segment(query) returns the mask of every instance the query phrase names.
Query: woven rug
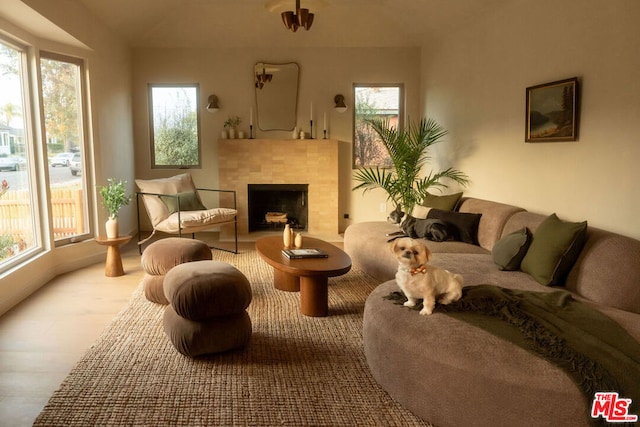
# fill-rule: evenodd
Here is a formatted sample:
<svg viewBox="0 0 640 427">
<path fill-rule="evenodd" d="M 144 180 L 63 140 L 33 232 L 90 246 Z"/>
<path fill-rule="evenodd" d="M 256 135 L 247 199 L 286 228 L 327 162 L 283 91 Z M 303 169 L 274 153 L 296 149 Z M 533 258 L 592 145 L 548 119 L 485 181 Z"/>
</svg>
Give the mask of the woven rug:
<svg viewBox="0 0 640 427">
<path fill-rule="evenodd" d="M 36 426 L 255 426 L 422 426 L 427 425 L 391 399 L 377 384 L 369 372 L 363 351 L 362 320 L 364 301 L 378 283 L 356 268 L 345 275 L 329 279 L 329 316 L 322 318 L 307 317 L 299 313 L 299 294 L 274 290 L 272 269 L 253 250 L 236 255 L 214 251 L 214 259 L 232 264 L 247 276 L 253 288 L 253 300 L 248 310 L 252 321 L 253 333 L 248 346 L 244 349 L 194 360 L 178 353 L 163 332 L 162 315 L 165 307 L 146 300 L 141 289 L 137 289 L 128 305 L 122 310 L 72 370 L 35 421 Z"/>
</svg>

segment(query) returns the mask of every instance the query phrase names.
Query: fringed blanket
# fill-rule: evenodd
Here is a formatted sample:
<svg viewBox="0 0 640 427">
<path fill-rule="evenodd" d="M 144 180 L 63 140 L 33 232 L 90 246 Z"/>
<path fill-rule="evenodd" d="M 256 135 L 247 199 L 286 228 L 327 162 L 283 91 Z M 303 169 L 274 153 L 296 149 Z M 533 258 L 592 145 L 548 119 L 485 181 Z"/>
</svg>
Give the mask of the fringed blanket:
<svg viewBox="0 0 640 427">
<path fill-rule="evenodd" d="M 563 291 L 545 293 L 512 290 L 490 285 L 464 287 L 461 300 L 445 306 L 437 305 L 434 313 L 443 313 L 472 324 L 513 343 L 548 360 L 564 370 L 582 390 L 590 408 L 596 392 L 617 391 L 621 397 L 633 399 L 629 414 L 640 414 L 640 344 L 613 320 L 601 313 L 573 299 L 570 293 Z M 402 305 L 407 299 L 401 292 L 393 292 L 385 298 Z M 412 308 L 420 311 L 422 303 Z"/>
</svg>

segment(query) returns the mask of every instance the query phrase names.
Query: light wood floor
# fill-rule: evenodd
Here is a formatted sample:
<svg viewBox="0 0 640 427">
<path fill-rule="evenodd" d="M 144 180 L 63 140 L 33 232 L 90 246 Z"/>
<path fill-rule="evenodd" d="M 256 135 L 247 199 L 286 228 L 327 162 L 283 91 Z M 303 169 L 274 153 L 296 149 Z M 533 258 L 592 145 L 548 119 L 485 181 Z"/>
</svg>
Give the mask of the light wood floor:
<svg viewBox="0 0 640 427">
<path fill-rule="evenodd" d="M 0 318 L 0 426 L 31 426 L 50 397 L 85 351 L 92 344 L 115 315 L 124 307 L 142 278 L 144 272 L 141 267 L 137 247 L 129 245 L 123 249 L 124 276 L 113 278 L 104 277 L 104 263 L 97 264 L 57 277 Z"/>
</svg>

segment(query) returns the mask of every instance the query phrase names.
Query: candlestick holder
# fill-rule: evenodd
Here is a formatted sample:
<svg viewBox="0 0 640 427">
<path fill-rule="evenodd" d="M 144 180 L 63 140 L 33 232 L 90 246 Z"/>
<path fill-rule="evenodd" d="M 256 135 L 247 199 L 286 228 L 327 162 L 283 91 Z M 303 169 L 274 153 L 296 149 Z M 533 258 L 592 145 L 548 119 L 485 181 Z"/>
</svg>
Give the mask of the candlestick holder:
<svg viewBox="0 0 640 427">
<path fill-rule="evenodd" d="M 249 139 L 253 139 L 253 125 L 248 126 L 250 127 L 250 134 Z"/>
<path fill-rule="evenodd" d="M 313 139 L 313 120 L 310 120 L 310 139 Z"/>
<path fill-rule="evenodd" d="M 325 128 L 323 131 L 323 139 L 327 139 L 327 131 Z"/>
</svg>

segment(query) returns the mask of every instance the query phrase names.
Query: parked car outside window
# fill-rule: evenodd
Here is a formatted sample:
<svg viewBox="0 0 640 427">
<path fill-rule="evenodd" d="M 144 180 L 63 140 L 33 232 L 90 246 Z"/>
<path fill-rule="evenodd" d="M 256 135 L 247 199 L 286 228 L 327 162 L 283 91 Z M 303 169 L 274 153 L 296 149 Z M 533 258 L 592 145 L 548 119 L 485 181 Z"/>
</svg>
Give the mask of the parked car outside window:
<svg viewBox="0 0 640 427">
<path fill-rule="evenodd" d="M 59 166 L 67 167 L 70 166 L 71 159 L 73 158 L 74 154 L 75 153 L 65 152 L 66 153 L 61 153 L 57 154 L 52 158 L 50 160 L 50 166 L 54 167 Z"/>
<path fill-rule="evenodd" d="M 82 173 L 81 166 L 82 161 L 81 159 L 81 155 L 79 154 L 75 154 L 71 160 L 70 165 L 70 171 L 73 176 L 77 176 L 77 175 Z"/>
<path fill-rule="evenodd" d="M 0 156 L 0 171 L 16 171 L 25 169 L 26 165 L 26 161 L 24 158 L 17 156 L 8 156 Z"/>
</svg>

